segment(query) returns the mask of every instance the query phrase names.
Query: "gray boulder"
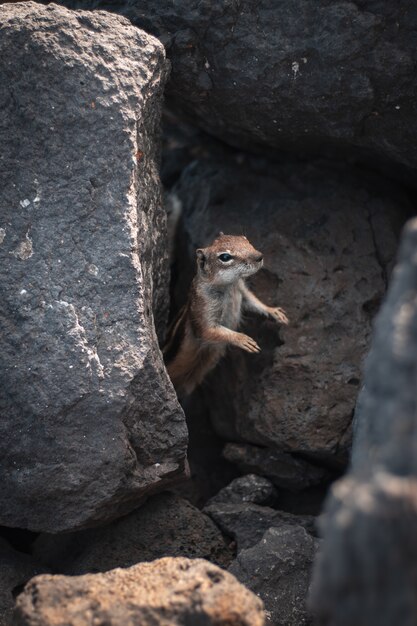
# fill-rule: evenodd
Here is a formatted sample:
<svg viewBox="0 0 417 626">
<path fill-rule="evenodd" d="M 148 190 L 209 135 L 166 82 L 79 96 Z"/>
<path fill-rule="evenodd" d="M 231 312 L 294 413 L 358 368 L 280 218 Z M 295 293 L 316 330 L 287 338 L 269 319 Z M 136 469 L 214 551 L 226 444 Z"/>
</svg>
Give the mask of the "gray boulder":
<svg viewBox="0 0 417 626">
<path fill-rule="evenodd" d="M 348 476 L 335 485 L 328 499 L 322 523 L 323 550 L 316 564 L 310 604 L 317 617 L 317 624 L 337 626 L 390 626 L 397 624 L 412 626 L 416 620 L 417 592 L 417 543 L 415 539 L 417 520 L 416 496 L 417 394 L 416 380 L 417 362 L 417 220 L 413 219 L 405 228 L 397 265 L 394 271 L 387 296 L 376 321 L 372 343 L 365 370 L 365 386 L 358 404 L 352 466 Z"/>
<path fill-rule="evenodd" d="M 414 139 L 416 131 L 417 81 L 415 70 L 417 18 L 413 0 L 395 3 L 379 0 L 361 0 L 355 3 L 344 0 L 323 1 L 297 0 L 214 3 L 208 1 L 170 0 L 91 1 L 88 5 L 122 12 L 137 25 L 158 37 L 165 45 L 172 64 L 172 73 L 167 92 L 169 104 L 200 127 L 233 145 L 260 150 L 293 150 L 299 152 L 355 154 L 366 160 L 389 162 L 413 169 L 417 168 L 417 150 Z M 83 7 L 85 2 L 66 0 L 69 5 Z"/>
<path fill-rule="evenodd" d="M 262 301 L 284 307 L 291 323 L 284 328 L 265 318 L 248 315 L 244 331 L 256 339 L 262 350 L 259 355 L 249 355 L 233 348 L 207 379 L 201 391 L 216 430 L 223 439 L 256 445 L 341 467 L 346 463 L 351 440 L 351 421 L 361 378 L 361 364 L 369 345 L 372 319 L 384 293 L 395 253 L 399 231 L 409 207 L 407 199 L 396 188 L 373 176 L 360 175 L 348 167 L 335 167 L 324 161 L 271 165 L 262 160 L 239 155 L 235 158 L 202 159 L 187 168 L 174 191 L 183 205 L 183 247 L 179 260 L 178 300 L 187 293 L 187 283 L 194 267 L 195 249 L 210 242 L 218 232 L 247 235 L 255 247 L 264 253 L 265 266 L 249 283 Z"/>
<path fill-rule="evenodd" d="M 233 553 L 226 543 L 219 529 L 210 518 L 186 501 L 173 494 L 165 493 L 153 496 L 139 509 L 105 527 L 57 535 L 41 535 L 35 542 L 34 553 L 40 561 L 45 563 L 52 571 L 72 575 L 101 572 L 120 567 L 125 568 L 143 561 L 148 561 L 167 556 L 182 556 L 192 558 L 203 558 L 223 567 L 228 567 L 233 557 Z"/>
<path fill-rule="evenodd" d="M 283 525 L 276 528 L 272 527 L 264 535 L 260 542 L 248 549 L 241 551 L 228 570 L 242 583 L 261 598 L 265 607 L 266 623 L 275 626 L 304 626 L 311 623 L 311 618 L 308 614 L 306 603 L 310 581 L 312 564 L 318 547 L 318 540 L 312 537 L 301 526 L 289 526 Z"/>
<path fill-rule="evenodd" d="M 217 626 L 264 626 L 264 616 L 262 603 L 255 595 L 238 583 L 234 576 L 201 559 L 171 558 L 167 557 L 150 563 L 143 563 L 127 569 L 117 569 L 104 573 L 76 577 L 54 576 L 39 576 L 32 580 L 18 599 L 15 626 L 74 626 L 82 624 L 101 624 L 153 626 L 188 626 L 192 625 Z"/>
<path fill-rule="evenodd" d="M 162 363 L 154 325 L 163 334 L 168 302 L 165 220 L 157 171 L 160 106 L 168 67 L 162 45 L 156 39 L 131 26 L 127 19 L 104 13 L 72 12 L 57 6 L 25 2 L 0 6 L 0 102 L 8 123 L 0 128 L 0 242 L 1 293 L 0 372 L 0 470 L 3 477 L 0 498 L 0 524 L 53 532 L 69 530 L 109 520 L 134 509 L 145 495 L 165 487 L 183 473 L 187 438 L 184 417 Z"/>
</svg>

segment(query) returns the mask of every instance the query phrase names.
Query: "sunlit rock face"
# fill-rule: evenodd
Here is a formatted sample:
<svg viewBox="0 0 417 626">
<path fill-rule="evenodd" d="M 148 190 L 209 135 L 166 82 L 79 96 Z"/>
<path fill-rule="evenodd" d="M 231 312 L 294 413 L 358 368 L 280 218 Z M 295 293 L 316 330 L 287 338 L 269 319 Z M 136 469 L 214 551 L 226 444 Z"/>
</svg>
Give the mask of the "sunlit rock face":
<svg viewBox="0 0 417 626">
<path fill-rule="evenodd" d="M 27 3 L 1 5 L 0 72 L 0 101 L 8 123 L 1 126 L 0 185 L 1 350 L 0 359 L 0 461 L 1 467 L 0 524 L 53 532 L 72 529 L 113 518 L 134 508 L 143 496 L 166 485 L 183 471 L 186 442 L 184 417 L 163 366 L 154 325 L 162 333 L 168 308 L 165 226 L 157 168 L 160 103 L 168 70 L 163 47 L 156 39 L 133 27 L 124 18 L 102 13 L 71 12 L 63 8 Z"/>
<path fill-rule="evenodd" d="M 105 573 L 76 576 L 39 576 L 33 579 L 18 600 L 16 614 L 16 623 L 29 626 L 41 623 L 46 626 L 74 625 L 87 616 L 92 623 L 103 621 L 114 624 L 139 624 L 143 626 L 187 626 L 191 624 L 203 624 L 207 626 L 263 626 L 265 622 L 262 601 L 237 581 L 233 575 L 202 559 L 173 558 L 168 557 L 151 562 L 143 563 L 126 569 L 118 568 Z"/>
</svg>

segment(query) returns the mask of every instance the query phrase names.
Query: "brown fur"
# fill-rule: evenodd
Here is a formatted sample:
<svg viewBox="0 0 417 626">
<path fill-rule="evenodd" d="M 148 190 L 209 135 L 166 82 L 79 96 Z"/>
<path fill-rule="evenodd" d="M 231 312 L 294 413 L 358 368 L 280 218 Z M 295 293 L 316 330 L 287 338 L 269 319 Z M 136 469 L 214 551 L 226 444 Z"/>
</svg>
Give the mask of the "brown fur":
<svg viewBox="0 0 417 626">
<path fill-rule="evenodd" d="M 225 352 L 227 345 L 233 345 L 249 352 L 255 353 L 261 351 L 254 339 L 237 331 L 243 308 L 273 317 L 279 323 L 288 324 L 288 319 L 282 309 L 265 305 L 245 286 L 244 279 L 255 273 L 262 267 L 263 261 L 262 255 L 242 236 L 228 236 L 221 234 L 209 247 L 196 250 L 197 264 L 197 271 L 192 283 L 186 305 L 182 308 L 168 331 L 168 338 L 163 351 L 168 373 L 179 395 L 188 395 L 200 384 L 208 372 L 214 367 Z"/>
</svg>

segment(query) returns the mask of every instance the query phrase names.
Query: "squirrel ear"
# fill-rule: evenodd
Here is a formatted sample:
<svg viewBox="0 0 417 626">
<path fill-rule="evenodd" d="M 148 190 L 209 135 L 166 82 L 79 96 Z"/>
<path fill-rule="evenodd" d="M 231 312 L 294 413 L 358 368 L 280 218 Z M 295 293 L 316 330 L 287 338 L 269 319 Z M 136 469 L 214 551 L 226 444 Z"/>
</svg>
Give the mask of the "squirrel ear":
<svg viewBox="0 0 417 626">
<path fill-rule="evenodd" d="M 204 270 L 205 263 L 206 259 L 204 251 L 204 249 L 197 249 L 196 251 L 197 263 L 198 267 L 202 270 Z"/>
<path fill-rule="evenodd" d="M 219 236 L 224 236 L 224 232 L 223 231 L 219 231 Z"/>
</svg>

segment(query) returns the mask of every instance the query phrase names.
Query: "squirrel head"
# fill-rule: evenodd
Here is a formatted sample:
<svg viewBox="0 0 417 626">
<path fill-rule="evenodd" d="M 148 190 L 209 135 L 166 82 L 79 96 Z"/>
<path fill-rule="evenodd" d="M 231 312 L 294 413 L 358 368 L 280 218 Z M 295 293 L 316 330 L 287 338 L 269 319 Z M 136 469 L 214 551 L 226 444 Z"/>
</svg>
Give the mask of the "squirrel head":
<svg viewBox="0 0 417 626">
<path fill-rule="evenodd" d="M 235 282 L 242 278 L 245 278 L 257 272 L 263 266 L 263 257 L 262 253 L 256 250 L 244 236 L 236 236 L 220 234 L 209 247 L 196 249 L 197 265 L 197 272 L 206 281 L 214 285 L 227 285 Z"/>
</svg>

